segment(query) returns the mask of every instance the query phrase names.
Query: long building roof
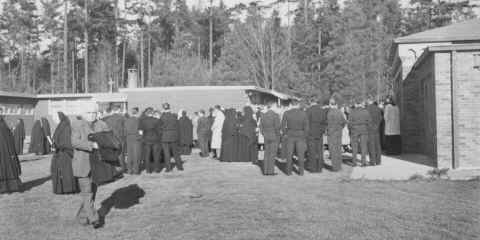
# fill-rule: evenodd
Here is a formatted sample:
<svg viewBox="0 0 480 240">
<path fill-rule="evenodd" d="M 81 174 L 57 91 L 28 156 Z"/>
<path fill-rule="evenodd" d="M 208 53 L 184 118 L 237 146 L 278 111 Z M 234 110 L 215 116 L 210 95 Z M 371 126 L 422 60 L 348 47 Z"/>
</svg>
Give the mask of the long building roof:
<svg viewBox="0 0 480 240">
<path fill-rule="evenodd" d="M 402 37 L 397 38 L 393 41 L 396 43 L 413 43 L 436 42 L 443 42 L 466 41 L 480 41 L 480 19 L 473 19 L 462 22 L 456 23 L 442 27 L 437 28 L 417 33 Z"/>
</svg>

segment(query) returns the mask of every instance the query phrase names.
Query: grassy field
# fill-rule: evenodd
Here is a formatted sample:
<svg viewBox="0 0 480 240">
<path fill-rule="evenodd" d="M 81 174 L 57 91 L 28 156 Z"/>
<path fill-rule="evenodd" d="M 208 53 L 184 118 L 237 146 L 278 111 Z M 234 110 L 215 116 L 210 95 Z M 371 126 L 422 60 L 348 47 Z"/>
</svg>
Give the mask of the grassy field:
<svg viewBox="0 0 480 240">
<path fill-rule="evenodd" d="M 51 182 L 48 178 L 50 161 L 46 159 L 26 161 L 22 164 L 27 191 L 0 196 L 0 239 L 165 239 L 169 240 L 252 239 L 361 239 L 378 240 L 393 239 L 480 239 L 480 181 L 413 181 L 401 182 L 355 181 L 348 180 L 350 169 L 346 166 L 342 173 L 307 174 L 303 177 L 295 176 L 287 177 L 277 169 L 278 175 L 271 177 L 262 176 L 258 167 L 248 163 L 222 163 L 209 159 L 187 157 L 186 171 L 135 176 L 127 176 L 113 183 L 99 187 L 95 206 L 106 215 L 104 228 L 96 229 L 77 225 L 73 219 L 79 203 L 78 195 L 52 195 Z"/>
</svg>

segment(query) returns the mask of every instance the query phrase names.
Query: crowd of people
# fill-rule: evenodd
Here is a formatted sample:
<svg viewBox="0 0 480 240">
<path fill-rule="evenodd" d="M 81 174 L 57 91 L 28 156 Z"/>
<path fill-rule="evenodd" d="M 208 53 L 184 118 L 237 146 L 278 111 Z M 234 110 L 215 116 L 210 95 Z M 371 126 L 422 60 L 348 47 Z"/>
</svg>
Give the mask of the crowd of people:
<svg viewBox="0 0 480 240">
<path fill-rule="evenodd" d="M 106 112 L 87 112 L 70 118 L 61 112 L 57 113 L 60 121 L 51 137 L 49 122 L 45 117 L 35 121 L 32 129 L 30 146 L 27 152 L 39 155 L 47 154 L 53 151 L 51 163 L 51 174 L 54 194 L 80 193 L 82 204 L 77 215 L 78 220 L 83 224 L 90 224 L 97 228 L 101 225 L 99 218 L 93 206 L 95 187 L 112 181 L 125 174 L 140 174 L 143 168 L 147 174 L 172 171 L 174 166 L 180 171 L 184 170 L 181 155 L 190 155 L 194 147 L 199 149 L 199 156 L 212 158 L 224 162 L 251 162 L 259 165 L 265 175 L 275 175 L 275 167 L 278 162 L 286 162 L 284 170 L 286 175 L 291 175 L 295 167 L 297 173 L 303 176 L 305 169 L 311 172 L 320 172 L 327 167 L 332 171 L 341 171 L 343 159 L 342 152 L 351 151 L 350 165 L 356 166 L 379 165 L 383 149 L 388 154 L 401 154 L 400 125 L 398 108 L 389 98 L 385 104 L 378 104 L 374 101 L 358 102 L 349 107 L 339 107 L 334 99 L 324 101 L 315 101 L 308 105 L 304 102 L 293 102 L 287 107 L 280 107 L 274 102 L 267 103 L 264 107 L 258 107 L 255 112 L 253 107 L 245 106 L 242 111 L 232 108 L 224 109 L 218 105 L 208 110 L 198 110 L 190 119 L 187 112 L 182 110 L 177 114 L 173 113 L 168 103 L 163 104 L 161 111 L 148 107 L 140 114 L 139 108 L 133 107 L 128 114 L 123 114 L 121 107 L 113 104 Z M 25 130 L 23 121 L 19 120 L 12 132 L 5 122 L 0 108 L 0 138 L 5 140 L 0 142 L 0 193 L 21 191 L 19 155 L 23 153 Z M 260 166 L 259 154 L 262 149 L 264 152 L 263 162 Z M 330 160 L 329 165 L 324 161 L 326 149 Z M 360 162 L 356 157 L 361 154 Z M 174 165 L 170 162 L 173 157 Z"/>
</svg>

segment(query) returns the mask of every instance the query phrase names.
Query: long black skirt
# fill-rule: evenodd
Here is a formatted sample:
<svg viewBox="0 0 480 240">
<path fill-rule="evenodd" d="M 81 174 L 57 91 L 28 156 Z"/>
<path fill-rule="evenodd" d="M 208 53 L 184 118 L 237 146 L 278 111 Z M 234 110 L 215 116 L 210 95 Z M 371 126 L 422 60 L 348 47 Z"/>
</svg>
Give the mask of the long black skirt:
<svg viewBox="0 0 480 240">
<path fill-rule="evenodd" d="M 235 159 L 235 161 L 240 162 L 249 162 L 256 163 L 258 160 L 258 153 L 257 142 L 252 140 L 247 137 L 243 135 L 239 135 L 238 138 L 238 153 Z"/>
<path fill-rule="evenodd" d="M 400 155 L 402 152 L 402 146 L 401 135 L 386 135 L 385 138 L 385 153 L 388 155 Z"/>
<path fill-rule="evenodd" d="M 60 151 L 54 154 L 52 158 L 51 167 L 51 175 L 53 187 L 53 194 L 59 194 L 78 193 L 79 189 L 77 181 L 73 174 L 72 163 L 72 158 L 65 152 Z"/>
<path fill-rule="evenodd" d="M 222 139 L 222 145 L 221 149 L 220 160 L 224 162 L 235 162 L 238 157 L 237 156 L 239 155 L 238 148 L 238 135 L 232 135 L 234 136 L 230 136 L 227 138 Z"/>
</svg>

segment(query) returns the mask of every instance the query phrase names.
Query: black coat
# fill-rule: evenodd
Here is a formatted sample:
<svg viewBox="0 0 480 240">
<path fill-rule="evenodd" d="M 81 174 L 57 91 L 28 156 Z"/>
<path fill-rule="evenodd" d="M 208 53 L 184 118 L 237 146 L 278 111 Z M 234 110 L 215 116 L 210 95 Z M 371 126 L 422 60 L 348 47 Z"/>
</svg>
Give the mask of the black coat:
<svg viewBox="0 0 480 240">
<path fill-rule="evenodd" d="M 98 151 L 100 160 L 104 162 L 108 163 L 112 165 L 119 166 L 119 156 L 121 153 L 121 144 L 120 140 L 116 137 L 112 131 L 105 131 L 101 132 L 97 132 L 89 135 L 89 140 L 97 143 L 99 147 Z"/>
</svg>

